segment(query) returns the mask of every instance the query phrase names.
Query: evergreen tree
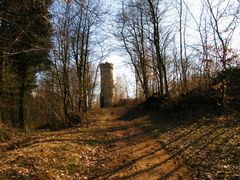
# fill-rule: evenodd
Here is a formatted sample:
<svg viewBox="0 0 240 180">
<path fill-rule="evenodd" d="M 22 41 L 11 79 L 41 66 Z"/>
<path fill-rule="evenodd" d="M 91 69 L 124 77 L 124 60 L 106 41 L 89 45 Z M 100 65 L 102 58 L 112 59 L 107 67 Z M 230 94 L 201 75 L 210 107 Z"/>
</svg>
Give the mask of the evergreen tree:
<svg viewBox="0 0 240 180">
<path fill-rule="evenodd" d="M 3 58 L 6 58 L 10 66 L 11 71 L 16 75 L 16 82 L 18 86 L 18 114 L 17 123 L 19 127 L 24 128 L 24 118 L 25 96 L 29 93 L 33 86 L 31 86 L 35 83 L 34 81 L 26 83 L 30 79 L 34 80 L 37 72 L 42 70 L 51 63 L 48 57 L 49 50 L 51 47 L 50 39 L 51 33 L 51 28 L 49 20 L 50 16 L 49 15 L 48 9 L 51 3 L 51 0 L 44 0 L 46 1 L 38 0 L 9 0 L 5 1 L 5 0 L 0 3 L 1 11 L 0 15 L 1 19 L 0 34 L 0 44 L 3 49 L 1 59 L 3 63 Z M 4 74 L 1 75 L 4 77 Z"/>
</svg>

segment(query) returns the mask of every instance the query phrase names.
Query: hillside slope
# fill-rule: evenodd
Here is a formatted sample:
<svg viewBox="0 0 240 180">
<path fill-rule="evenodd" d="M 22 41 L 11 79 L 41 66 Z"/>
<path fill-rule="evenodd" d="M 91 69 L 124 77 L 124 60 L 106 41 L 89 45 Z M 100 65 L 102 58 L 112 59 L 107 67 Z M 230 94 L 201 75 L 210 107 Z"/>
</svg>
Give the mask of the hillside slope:
<svg viewBox="0 0 240 180">
<path fill-rule="evenodd" d="M 102 179 L 200 179 L 231 178 L 238 178 L 239 160 L 237 158 L 239 154 L 240 130 L 240 123 L 239 116 L 235 113 L 210 117 L 202 117 L 197 119 L 180 116 L 169 114 L 166 120 L 158 111 L 145 111 L 142 106 L 128 106 L 114 107 L 98 110 L 93 116 L 93 120 L 91 124 L 58 132 L 31 133 L 18 136 L 12 140 L 1 144 L 0 159 L 0 179 Z"/>
</svg>

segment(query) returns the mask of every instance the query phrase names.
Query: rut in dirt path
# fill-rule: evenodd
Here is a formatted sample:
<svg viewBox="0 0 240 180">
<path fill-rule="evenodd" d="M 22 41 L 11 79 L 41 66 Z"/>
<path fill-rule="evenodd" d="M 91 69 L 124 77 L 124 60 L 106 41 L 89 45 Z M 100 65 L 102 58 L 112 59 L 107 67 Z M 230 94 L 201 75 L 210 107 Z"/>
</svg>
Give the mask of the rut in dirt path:
<svg viewBox="0 0 240 180">
<path fill-rule="evenodd" d="M 160 133 L 159 129 L 155 127 L 150 123 L 147 115 L 137 117 L 136 114 L 132 114 L 125 116 L 126 111 L 122 111 L 118 108 L 105 108 L 100 114 L 98 118 L 109 125 L 106 126 L 106 136 L 111 138 L 108 143 L 106 151 L 109 153 L 105 157 L 98 160 L 100 165 L 96 170 L 100 172 L 91 178 L 118 179 L 192 179 L 190 173 L 183 163 L 174 156 L 169 155 L 164 147 L 166 146 L 159 140 Z"/>
</svg>

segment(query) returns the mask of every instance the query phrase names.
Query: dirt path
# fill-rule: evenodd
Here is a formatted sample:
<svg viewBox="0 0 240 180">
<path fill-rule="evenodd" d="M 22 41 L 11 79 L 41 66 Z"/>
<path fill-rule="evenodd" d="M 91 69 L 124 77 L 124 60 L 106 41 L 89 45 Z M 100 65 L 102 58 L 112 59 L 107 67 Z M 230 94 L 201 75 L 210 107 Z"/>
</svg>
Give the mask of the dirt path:
<svg viewBox="0 0 240 180">
<path fill-rule="evenodd" d="M 192 179 L 188 170 L 176 157 L 169 155 L 165 149 L 163 144 L 158 138 L 160 135 L 159 130 L 148 122 L 148 116 L 125 116 L 127 109 L 123 107 L 119 108 L 114 108 L 100 109 L 94 117 L 96 121 L 88 127 L 81 127 L 58 132 L 38 133 L 30 134 L 19 140 L 11 144 L 4 146 L 0 152 L 0 179 Z"/>
<path fill-rule="evenodd" d="M 108 123 L 108 127 L 106 131 L 107 136 L 111 138 L 108 150 L 107 150 L 111 160 L 109 164 L 107 164 L 105 170 L 97 176 L 106 179 L 172 179 L 191 179 L 191 175 L 187 169 L 179 160 L 172 156 L 170 156 L 164 148 L 164 146 L 161 142 L 158 137 L 160 136 L 159 130 L 149 123 L 148 116 L 132 117 L 124 117 L 125 110 L 122 112 L 115 108 L 104 109 L 101 117 L 103 121 Z"/>
</svg>

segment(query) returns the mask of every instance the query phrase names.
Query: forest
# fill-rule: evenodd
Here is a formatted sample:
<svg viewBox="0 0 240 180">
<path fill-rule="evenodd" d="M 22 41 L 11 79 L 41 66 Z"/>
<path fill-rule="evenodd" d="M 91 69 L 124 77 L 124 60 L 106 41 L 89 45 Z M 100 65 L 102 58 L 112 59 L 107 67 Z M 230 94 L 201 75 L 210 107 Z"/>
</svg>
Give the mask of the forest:
<svg viewBox="0 0 240 180">
<path fill-rule="evenodd" d="M 239 157 L 240 125 L 240 0 L 234 0 L 142 0 L 0 0 L 0 179 L 234 179 L 239 179 L 240 161 Z M 124 60 L 118 68 L 112 58 L 114 76 L 113 89 L 113 103 L 110 107 L 100 108 L 101 77 L 100 66 L 116 54 Z"/>
</svg>

